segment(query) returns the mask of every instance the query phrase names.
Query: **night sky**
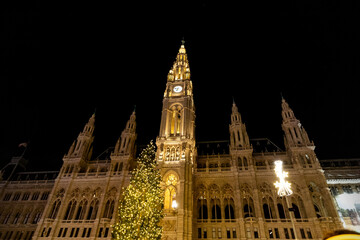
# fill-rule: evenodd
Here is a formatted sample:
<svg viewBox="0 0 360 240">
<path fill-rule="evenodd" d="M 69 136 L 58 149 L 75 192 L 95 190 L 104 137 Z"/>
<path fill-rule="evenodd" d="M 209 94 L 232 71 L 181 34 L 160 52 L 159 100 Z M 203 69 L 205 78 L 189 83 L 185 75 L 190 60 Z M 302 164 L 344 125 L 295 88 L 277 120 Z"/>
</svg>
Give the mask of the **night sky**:
<svg viewBox="0 0 360 240">
<path fill-rule="evenodd" d="M 164 5 L 153 1 L 124 3 L 120 1 L 35 1 L 17 2 L 0 8 L 3 23 L 0 35 L 2 58 L 0 106 L 1 111 L 0 128 L 0 166 L 6 165 L 19 143 L 29 142 L 29 169 L 59 169 L 64 155 L 96 108 L 96 121 L 94 157 L 115 144 L 136 104 L 138 143 L 145 144 L 156 137 L 159 130 L 163 96 L 167 74 L 175 58 L 183 38 L 188 55 L 194 88 L 194 97 L 196 108 L 196 133 L 198 141 L 229 139 L 228 125 L 230 120 L 232 102 L 234 98 L 244 121 L 250 138 L 266 137 L 283 149 L 283 133 L 281 127 L 281 93 L 288 102 L 316 145 L 316 152 L 319 159 L 360 157 L 360 102 L 358 83 L 360 79 L 358 1 L 241 1 L 237 5 L 224 1 L 172 1 Z"/>
</svg>

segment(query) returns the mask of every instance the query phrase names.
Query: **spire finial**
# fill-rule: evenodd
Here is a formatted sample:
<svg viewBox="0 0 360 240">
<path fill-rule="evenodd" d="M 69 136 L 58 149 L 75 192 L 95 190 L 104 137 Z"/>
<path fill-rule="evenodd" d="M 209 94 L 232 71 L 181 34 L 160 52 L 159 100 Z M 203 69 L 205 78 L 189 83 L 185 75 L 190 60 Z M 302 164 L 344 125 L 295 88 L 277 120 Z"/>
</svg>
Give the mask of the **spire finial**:
<svg viewBox="0 0 360 240">
<path fill-rule="evenodd" d="M 184 36 L 181 41 L 182 45 L 186 44 L 185 43 Z"/>
<path fill-rule="evenodd" d="M 285 102 L 285 100 L 281 91 L 280 93 L 282 101 L 283 102 Z"/>
<path fill-rule="evenodd" d="M 133 112 L 136 112 L 136 105 L 134 105 L 134 109 Z"/>
<path fill-rule="evenodd" d="M 235 103 L 234 96 L 232 96 L 233 101 L 233 105 L 237 105 Z"/>
</svg>

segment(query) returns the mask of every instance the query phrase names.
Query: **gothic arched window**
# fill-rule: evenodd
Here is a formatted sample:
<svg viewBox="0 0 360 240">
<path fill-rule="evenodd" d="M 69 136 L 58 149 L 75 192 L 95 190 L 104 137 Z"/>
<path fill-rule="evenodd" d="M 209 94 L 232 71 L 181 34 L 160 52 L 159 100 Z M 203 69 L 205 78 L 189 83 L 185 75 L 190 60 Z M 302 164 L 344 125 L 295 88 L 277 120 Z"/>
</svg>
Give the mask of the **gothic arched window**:
<svg viewBox="0 0 360 240">
<path fill-rule="evenodd" d="M 272 213 L 270 207 L 269 208 L 268 204 L 263 204 L 263 208 L 264 216 L 265 219 L 271 219 L 272 217 Z"/>
<path fill-rule="evenodd" d="M 243 207 L 244 205 L 243 210 L 244 218 L 251 217 L 255 217 L 254 210 L 253 212 L 254 206 L 254 204 L 252 198 L 246 198 L 245 200 L 244 198 L 243 204 L 244 202 Z"/>
<path fill-rule="evenodd" d="M 75 211 L 77 203 L 76 200 L 71 200 L 68 205 L 67 209 L 64 216 L 64 220 L 71 220 L 73 217 L 73 215 Z"/>
<path fill-rule="evenodd" d="M 274 218 L 273 212 L 274 206 L 272 198 L 267 196 L 268 197 L 263 198 L 263 208 L 264 218 L 266 219 L 270 219 Z"/>
<path fill-rule="evenodd" d="M 284 209 L 282 204 L 280 203 L 277 204 L 279 216 L 280 219 L 285 219 L 286 218 Z"/>
<path fill-rule="evenodd" d="M 318 207 L 314 204 L 314 208 L 316 213 L 317 218 L 321 218 L 321 213 Z"/>
<path fill-rule="evenodd" d="M 199 199 L 198 202 L 199 210 L 198 219 L 208 219 L 208 211 L 206 198 L 205 200 L 203 199 Z"/>
<path fill-rule="evenodd" d="M 234 204 L 234 202 L 232 198 L 227 198 L 223 201 L 225 201 L 225 219 L 235 219 Z"/>
<path fill-rule="evenodd" d="M 29 212 L 28 211 L 25 215 L 24 219 L 23 220 L 22 224 L 27 224 L 30 218 L 31 213 Z"/>
<path fill-rule="evenodd" d="M 121 162 L 119 166 L 118 171 L 122 171 L 123 167 L 123 162 Z"/>
<path fill-rule="evenodd" d="M 243 160 L 244 162 L 244 167 L 248 167 L 248 162 L 246 157 L 245 156 Z"/>
<path fill-rule="evenodd" d="M 300 219 L 298 218 L 302 218 L 301 217 L 300 211 L 297 205 L 293 203 L 292 202 L 292 207 L 294 212 L 295 218 Z"/>
<path fill-rule="evenodd" d="M 96 217 L 98 209 L 99 202 L 96 198 L 96 200 L 93 200 L 90 204 L 86 219 L 89 220 L 94 220 Z"/>
<path fill-rule="evenodd" d="M 14 219 L 13 220 L 12 224 L 17 224 L 19 220 L 21 213 L 19 212 L 18 211 L 15 215 Z"/>
<path fill-rule="evenodd" d="M 41 211 L 37 211 L 34 216 L 32 223 L 33 224 L 37 224 L 39 222 L 41 215 Z M 56 215 L 55 216 L 53 219 L 55 219 Z"/>
<path fill-rule="evenodd" d="M 221 212 L 220 203 L 219 199 L 212 199 L 211 202 L 211 207 L 212 205 L 211 211 L 212 215 L 212 219 L 219 219 L 223 218 L 221 216 Z"/>
<path fill-rule="evenodd" d="M 87 210 L 87 203 L 89 203 L 85 200 L 84 200 L 82 201 L 81 201 L 77 210 L 77 212 L 75 216 L 75 219 L 78 220 L 84 219 L 86 210 Z"/>
<path fill-rule="evenodd" d="M 59 210 L 61 203 L 61 202 L 58 198 L 53 204 L 51 210 L 49 214 L 49 218 L 54 219 L 55 219 Z"/>
<path fill-rule="evenodd" d="M 107 218 L 111 219 L 114 211 L 114 200 L 109 200 L 106 202 L 105 209 L 103 214 L 103 218 Z"/>
<path fill-rule="evenodd" d="M 242 165 L 242 160 L 239 156 L 238 158 L 238 166 L 241 167 L 242 167 L 243 163 Z"/>
<path fill-rule="evenodd" d="M 173 201 L 175 201 L 176 195 L 176 189 L 175 187 L 177 183 L 177 178 L 174 174 L 170 174 L 166 179 L 165 183 L 166 187 L 165 191 L 164 208 L 165 209 L 173 209 Z"/>
</svg>

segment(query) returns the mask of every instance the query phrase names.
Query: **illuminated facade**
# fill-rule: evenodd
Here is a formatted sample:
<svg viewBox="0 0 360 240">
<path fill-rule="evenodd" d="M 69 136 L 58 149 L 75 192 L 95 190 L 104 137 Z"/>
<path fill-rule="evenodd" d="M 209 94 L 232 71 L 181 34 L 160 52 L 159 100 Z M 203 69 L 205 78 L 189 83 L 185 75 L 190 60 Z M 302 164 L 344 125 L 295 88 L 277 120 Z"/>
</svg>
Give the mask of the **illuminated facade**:
<svg viewBox="0 0 360 240">
<path fill-rule="evenodd" d="M 188 57 L 183 42 L 167 78 L 164 95 L 159 135 L 156 140 L 157 148 L 157 157 L 163 180 L 162 185 L 165 191 L 164 211 L 166 215 L 162 223 L 164 231 L 163 238 L 168 240 L 213 239 L 294 239 L 294 233 L 304 239 L 321 239 L 324 232 L 342 226 L 322 169 L 314 151 L 315 147 L 286 101 L 282 100 L 282 125 L 286 150 L 281 149 L 267 139 L 250 139 L 235 102 L 232 106 L 229 129 L 229 140 L 213 142 L 195 142 L 195 109 Z M 130 171 L 135 165 L 136 116 L 134 111 L 115 146 L 95 159 L 91 159 L 95 116 L 91 117 L 63 159 L 63 164 L 59 172 L 47 173 L 32 173 L 20 172 L 8 177 L 2 176 L 0 202 L 0 239 L 48 239 L 111 239 L 111 227 L 114 223 L 122 187 L 126 187 L 130 179 Z M 287 180 L 291 183 L 292 195 L 287 198 L 294 212 L 295 222 L 292 226 L 284 198 L 278 196 L 274 183 L 276 179 L 273 163 L 277 160 L 282 160 L 284 169 L 289 173 Z"/>
<path fill-rule="evenodd" d="M 330 160 L 322 160 L 321 164 L 325 172 L 326 179 L 332 195 L 335 201 L 335 204 L 345 228 L 353 230 L 360 232 L 360 163 L 360 159 L 332 159 Z"/>
</svg>

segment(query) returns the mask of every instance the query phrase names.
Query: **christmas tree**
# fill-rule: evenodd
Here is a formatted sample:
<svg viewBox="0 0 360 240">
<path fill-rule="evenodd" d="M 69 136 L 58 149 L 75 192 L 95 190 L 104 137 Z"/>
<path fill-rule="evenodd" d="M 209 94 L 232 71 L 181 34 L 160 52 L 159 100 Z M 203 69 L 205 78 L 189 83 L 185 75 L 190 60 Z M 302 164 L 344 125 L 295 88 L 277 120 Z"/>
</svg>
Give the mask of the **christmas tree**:
<svg viewBox="0 0 360 240">
<path fill-rule="evenodd" d="M 155 147 L 152 141 L 150 143 L 141 153 L 138 160 L 138 167 L 133 171 L 129 186 L 126 188 L 119 205 L 117 222 L 114 226 L 112 234 L 112 239 L 123 239 L 160 240 L 162 233 L 162 227 L 158 225 L 163 217 L 163 210 L 164 194 L 160 185 L 161 181 L 161 176 L 158 169 L 156 168 Z"/>
</svg>

